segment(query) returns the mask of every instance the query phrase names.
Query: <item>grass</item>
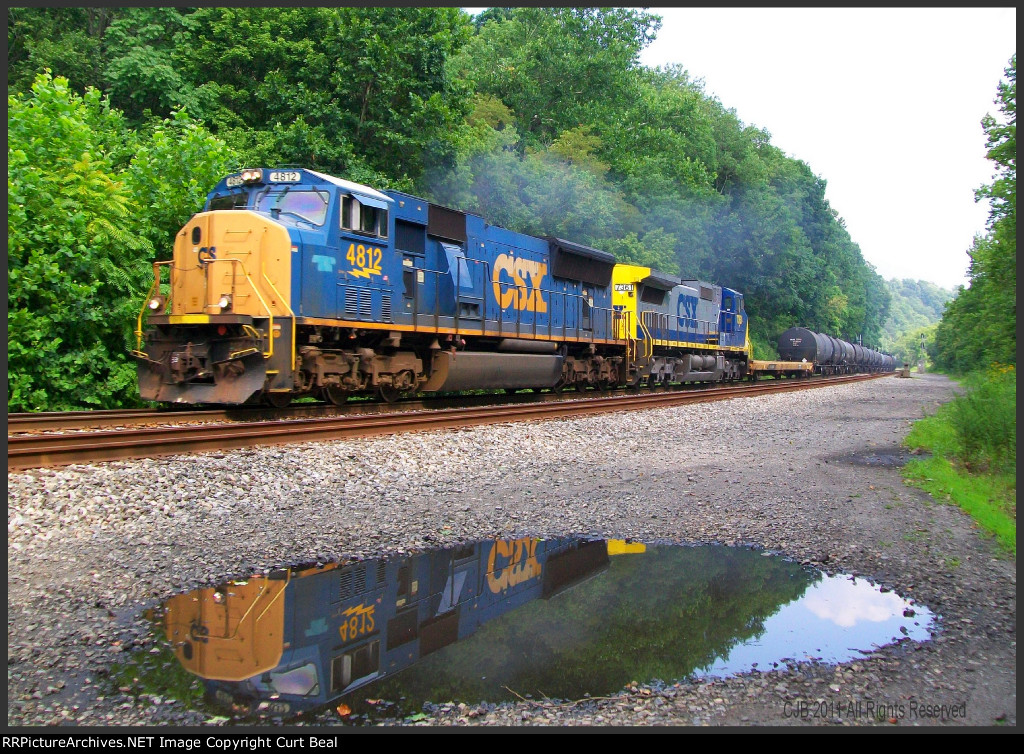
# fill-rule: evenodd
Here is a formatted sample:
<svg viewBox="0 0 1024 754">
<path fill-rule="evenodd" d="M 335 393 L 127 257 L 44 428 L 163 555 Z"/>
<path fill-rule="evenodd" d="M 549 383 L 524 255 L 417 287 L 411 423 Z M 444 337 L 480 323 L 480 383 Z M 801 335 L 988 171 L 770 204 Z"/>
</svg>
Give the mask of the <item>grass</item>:
<svg viewBox="0 0 1024 754">
<path fill-rule="evenodd" d="M 993 536 L 1004 551 L 1016 556 L 1016 522 L 1015 369 L 997 366 L 985 374 L 963 378 L 967 393 L 940 407 L 937 413 L 915 423 L 904 443 L 910 448 L 928 450 L 932 457 L 912 460 L 904 467 L 903 474 L 907 482 L 926 491 L 937 500 L 956 504 L 971 516 L 980 528 Z"/>
</svg>

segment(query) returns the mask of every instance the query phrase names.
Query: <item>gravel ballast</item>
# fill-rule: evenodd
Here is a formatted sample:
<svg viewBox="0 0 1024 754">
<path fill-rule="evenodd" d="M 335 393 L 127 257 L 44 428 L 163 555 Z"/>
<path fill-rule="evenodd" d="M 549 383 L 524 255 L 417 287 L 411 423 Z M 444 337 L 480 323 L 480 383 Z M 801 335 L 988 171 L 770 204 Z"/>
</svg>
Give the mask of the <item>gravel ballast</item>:
<svg viewBox="0 0 1024 754">
<path fill-rule="evenodd" d="M 905 641 L 840 666 L 814 664 L 654 688 L 638 683 L 609 698 L 559 703 L 533 700 L 497 705 L 445 704 L 440 698 L 415 725 L 797 725 L 1016 725 L 1015 629 L 1016 565 L 959 510 L 901 482 L 899 467 L 911 455 L 900 446 L 912 423 L 954 396 L 955 385 L 941 375 L 916 375 L 913 379 L 885 378 L 841 386 L 680 407 L 538 422 L 38 470 L 9 475 L 8 580 L 8 726 L 209 726 L 214 715 L 188 711 L 173 701 L 119 691 L 103 681 L 111 666 L 133 652 L 155 651 L 144 612 L 177 593 L 285 564 L 394 555 L 495 537 L 580 535 L 648 541 L 757 546 L 834 573 L 862 576 L 925 605 L 941 617 L 932 641 Z"/>
</svg>

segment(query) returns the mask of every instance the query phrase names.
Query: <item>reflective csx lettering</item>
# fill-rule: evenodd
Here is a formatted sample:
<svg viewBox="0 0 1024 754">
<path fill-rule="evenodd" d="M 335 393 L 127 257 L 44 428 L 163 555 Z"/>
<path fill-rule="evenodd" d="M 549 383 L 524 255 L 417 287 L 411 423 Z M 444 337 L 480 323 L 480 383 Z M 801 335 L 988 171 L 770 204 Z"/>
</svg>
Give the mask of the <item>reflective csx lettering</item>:
<svg viewBox="0 0 1024 754">
<path fill-rule="evenodd" d="M 547 265 L 538 261 L 501 254 L 495 260 L 492 278 L 494 295 L 502 310 L 511 306 L 519 310 L 527 310 L 539 313 L 547 313 L 547 306 L 540 289 L 547 272 Z M 511 279 L 511 283 L 501 280 L 502 272 Z"/>
<path fill-rule="evenodd" d="M 688 328 L 692 328 L 696 327 L 696 321 L 698 301 L 696 296 L 680 295 L 677 304 L 677 315 L 679 327 Z"/>
<path fill-rule="evenodd" d="M 542 570 L 536 559 L 537 540 L 524 538 L 511 541 L 497 541 L 492 548 L 488 559 L 487 582 L 491 591 L 496 594 L 510 587 L 515 586 L 540 575 Z"/>
</svg>

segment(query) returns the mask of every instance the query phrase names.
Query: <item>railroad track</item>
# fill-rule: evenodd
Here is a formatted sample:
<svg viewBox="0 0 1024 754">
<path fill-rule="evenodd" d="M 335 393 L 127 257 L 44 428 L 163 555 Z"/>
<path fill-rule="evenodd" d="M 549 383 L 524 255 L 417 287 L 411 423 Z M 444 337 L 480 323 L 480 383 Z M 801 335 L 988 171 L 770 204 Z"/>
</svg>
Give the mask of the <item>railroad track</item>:
<svg viewBox="0 0 1024 754">
<path fill-rule="evenodd" d="M 192 414 L 201 414 L 204 423 L 153 427 L 40 434 L 9 434 L 8 439 L 8 466 L 9 470 L 242 448 L 263 445 L 319 441 L 495 423 L 549 419 L 626 410 L 663 407 L 814 388 L 865 380 L 889 375 L 856 375 L 808 380 L 786 380 L 745 383 L 694 390 L 652 391 L 590 398 L 578 393 L 573 400 L 549 400 L 491 406 L 421 410 L 394 410 L 377 414 L 354 413 L 338 416 L 223 422 L 210 419 L 216 412 L 154 412 L 179 422 Z M 154 422 L 151 411 L 147 423 Z M 86 417 L 74 416 L 75 421 Z"/>
<path fill-rule="evenodd" d="M 60 432 L 69 430 L 168 425 L 207 422 L 250 422 L 302 418 L 317 418 L 358 414 L 388 414 L 405 411 L 429 410 L 515 403 L 533 403 L 573 399 L 585 396 L 574 392 L 558 394 L 552 392 L 538 393 L 520 392 L 512 395 L 497 394 L 404 398 L 394 403 L 389 403 L 371 400 L 358 400 L 339 406 L 322 403 L 299 403 L 284 409 L 278 409 L 267 406 L 247 406 L 227 408 L 212 407 L 208 408 L 177 407 L 58 412 L 14 413 L 8 416 L 8 437 L 21 433 Z M 600 395 L 606 395 L 625 390 L 614 390 Z"/>
</svg>

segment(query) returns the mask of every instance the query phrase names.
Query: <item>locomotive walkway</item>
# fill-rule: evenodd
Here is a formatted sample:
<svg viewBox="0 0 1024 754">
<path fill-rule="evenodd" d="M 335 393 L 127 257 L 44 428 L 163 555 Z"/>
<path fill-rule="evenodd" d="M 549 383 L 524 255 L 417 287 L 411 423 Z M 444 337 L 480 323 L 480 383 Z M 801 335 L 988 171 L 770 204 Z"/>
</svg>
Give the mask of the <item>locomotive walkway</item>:
<svg viewBox="0 0 1024 754">
<path fill-rule="evenodd" d="M 264 420 L 252 420 L 253 413 L 248 421 L 219 421 L 233 414 L 245 414 L 239 410 L 163 412 L 73 412 L 61 423 L 60 414 L 36 415 L 51 427 L 82 427 L 109 420 L 124 425 L 162 421 L 194 421 L 202 418 L 206 423 L 168 426 L 39 434 L 10 434 L 12 430 L 23 432 L 33 426 L 26 414 L 12 416 L 9 421 L 8 470 L 224 450 L 264 445 L 310 442 L 507 422 L 533 421 L 626 410 L 656 408 L 828 386 L 881 377 L 888 374 L 868 374 L 804 380 L 783 380 L 693 389 L 630 393 L 616 396 L 578 397 L 525 404 L 411 411 L 394 408 L 383 414 L 350 413 L 342 416 Z"/>
</svg>

